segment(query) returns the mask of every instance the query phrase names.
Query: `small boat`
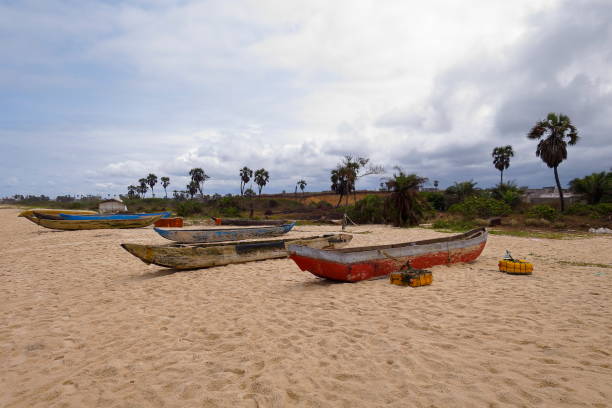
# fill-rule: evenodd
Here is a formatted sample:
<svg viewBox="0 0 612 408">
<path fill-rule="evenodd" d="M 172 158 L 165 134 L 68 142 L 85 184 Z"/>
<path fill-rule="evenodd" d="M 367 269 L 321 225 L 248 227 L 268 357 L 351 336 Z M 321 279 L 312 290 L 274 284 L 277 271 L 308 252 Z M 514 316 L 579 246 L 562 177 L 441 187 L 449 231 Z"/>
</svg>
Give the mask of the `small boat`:
<svg viewBox="0 0 612 408">
<path fill-rule="evenodd" d="M 233 241 L 278 236 L 289 232 L 296 223 L 290 223 L 278 226 L 268 226 L 241 228 L 221 229 L 186 229 L 182 228 L 178 229 L 172 229 L 154 228 L 155 231 L 163 237 L 170 240 L 182 243 L 201 243 L 210 242 Z"/>
<path fill-rule="evenodd" d="M 252 219 L 230 218 L 223 218 L 211 217 L 215 224 L 216 225 L 222 225 L 245 226 L 270 225 L 281 225 L 289 223 L 287 220 L 274 220 L 266 219 L 262 220 Z"/>
<path fill-rule="evenodd" d="M 316 249 L 301 245 L 288 245 L 290 256 L 301 269 L 310 272 L 316 276 L 337 281 L 352 282 L 388 276 L 391 272 L 396 272 L 409 262 L 412 267 L 422 269 L 437 265 L 474 261 L 478 257 L 486 245 L 487 237 L 487 232 L 485 228 L 479 228 L 465 233 L 449 237 L 396 244 L 361 247 L 334 250 Z"/>
<path fill-rule="evenodd" d="M 87 215 L 98 214 L 94 211 L 86 210 L 80 210 L 58 209 L 44 209 L 35 209 L 25 210 L 19 213 L 17 217 L 22 217 L 26 218 L 31 221 L 38 224 L 38 220 L 34 214 L 35 211 L 42 214 L 46 214 L 50 215 L 63 213 L 68 214 L 83 215 Z"/>
<path fill-rule="evenodd" d="M 152 224 L 162 217 L 158 214 L 157 216 L 143 217 L 137 219 L 119 220 L 61 220 L 38 218 L 37 223 L 42 226 L 50 229 L 67 230 L 80 230 L 103 229 L 134 228 L 141 228 Z"/>
<path fill-rule="evenodd" d="M 145 213 L 123 214 L 106 214 L 84 215 L 75 215 L 71 214 L 61 213 L 59 215 L 62 219 L 71 220 L 118 220 L 137 219 L 143 217 L 160 215 L 162 219 L 163 218 L 167 218 L 172 214 L 169 212 L 161 212 L 157 213 Z"/>
<path fill-rule="evenodd" d="M 287 244 L 297 244 L 319 249 L 330 248 L 341 248 L 348 244 L 353 237 L 348 234 L 331 234 L 302 238 L 277 239 L 223 243 L 201 244 L 184 244 L 146 245 L 126 243 L 121 245 L 124 249 L 147 264 L 152 264 L 175 269 L 193 269 L 278 258 L 284 258 L 288 257 Z"/>
</svg>

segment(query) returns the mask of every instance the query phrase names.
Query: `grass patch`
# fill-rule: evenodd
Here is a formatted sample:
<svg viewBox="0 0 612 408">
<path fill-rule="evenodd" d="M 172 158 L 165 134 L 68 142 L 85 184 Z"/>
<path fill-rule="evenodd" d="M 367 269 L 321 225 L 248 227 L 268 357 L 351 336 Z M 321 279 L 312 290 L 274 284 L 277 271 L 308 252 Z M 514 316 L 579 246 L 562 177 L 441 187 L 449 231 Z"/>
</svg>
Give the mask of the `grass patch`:
<svg viewBox="0 0 612 408">
<path fill-rule="evenodd" d="M 464 232 L 468 231 L 477 227 L 477 224 L 472 221 L 467 220 L 447 219 L 436 220 L 432 225 L 433 229 L 439 232 Z"/>
<path fill-rule="evenodd" d="M 560 260 L 562 261 L 556 261 L 560 264 L 562 264 L 574 266 L 591 267 L 606 268 L 612 268 L 612 265 L 606 264 L 593 263 L 583 262 L 566 261 Z"/>
<path fill-rule="evenodd" d="M 496 229 L 494 230 L 489 230 L 489 233 L 493 235 L 501 235 L 519 237 L 530 238 L 553 239 L 569 239 L 584 238 L 588 235 L 571 233 L 551 232 L 536 231 L 520 230 L 500 230 Z"/>
</svg>

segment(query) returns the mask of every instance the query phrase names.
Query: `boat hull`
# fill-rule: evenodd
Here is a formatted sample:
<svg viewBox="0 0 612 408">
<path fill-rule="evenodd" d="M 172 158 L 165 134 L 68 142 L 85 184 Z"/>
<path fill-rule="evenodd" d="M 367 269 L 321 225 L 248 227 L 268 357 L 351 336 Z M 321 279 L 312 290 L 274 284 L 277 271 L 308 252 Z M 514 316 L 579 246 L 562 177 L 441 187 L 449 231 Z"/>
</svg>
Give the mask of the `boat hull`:
<svg viewBox="0 0 612 408">
<path fill-rule="evenodd" d="M 292 229 L 295 223 L 276 226 L 267 226 L 247 228 L 217 229 L 171 229 L 155 228 L 155 231 L 163 237 L 170 240 L 181 243 L 203 243 L 212 242 L 235 241 L 277 236 L 287 233 Z"/>
<path fill-rule="evenodd" d="M 140 228 L 148 226 L 152 224 L 162 216 L 157 216 L 126 220 L 56 220 L 38 219 L 37 223 L 45 228 L 63 230 L 81 230 L 104 229 L 115 229 L 136 228 Z"/>
<path fill-rule="evenodd" d="M 211 217 L 215 223 L 215 225 L 222 225 L 245 226 L 270 225 L 283 225 L 289 222 L 286 220 L 260 220 L 250 219 L 228 218 L 219 218 Z"/>
<path fill-rule="evenodd" d="M 78 210 L 56 209 L 31 209 L 29 210 L 25 210 L 18 214 L 19 217 L 34 217 L 34 212 L 37 212 L 43 214 L 55 215 L 59 215 L 60 213 L 78 215 L 93 215 L 98 214 L 94 211 L 86 210 Z"/>
<path fill-rule="evenodd" d="M 408 261 L 413 268 L 422 269 L 438 265 L 475 261 L 481 253 L 486 245 L 487 233 L 485 229 L 481 229 L 445 239 L 420 241 L 410 243 L 364 248 L 350 248 L 342 252 L 318 250 L 296 245 L 290 245 L 288 249 L 291 257 L 302 270 L 311 272 L 315 276 L 337 281 L 350 282 L 386 277 L 391 273 L 400 270 Z"/>
<path fill-rule="evenodd" d="M 177 269 L 197 269 L 238 263 L 242 263 L 269 259 L 284 258 L 288 256 L 287 246 L 292 243 L 320 249 L 329 248 L 341 248 L 347 245 L 353 237 L 347 234 L 335 234 L 313 237 L 288 239 L 280 240 L 264 240 L 235 243 L 209 244 L 193 244 L 189 245 L 177 244 L 162 245 L 120 244 L 124 249 L 147 264 L 154 264 L 160 266 Z"/>
</svg>

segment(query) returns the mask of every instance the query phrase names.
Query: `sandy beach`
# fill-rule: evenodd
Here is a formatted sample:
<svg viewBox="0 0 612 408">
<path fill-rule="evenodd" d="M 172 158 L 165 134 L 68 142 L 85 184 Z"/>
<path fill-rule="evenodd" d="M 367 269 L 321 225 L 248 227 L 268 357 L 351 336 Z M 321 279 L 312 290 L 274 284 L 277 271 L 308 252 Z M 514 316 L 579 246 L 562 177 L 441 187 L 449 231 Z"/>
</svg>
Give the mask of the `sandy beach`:
<svg viewBox="0 0 612 408">
<path fill-rule="evenodd" d="M 399 287 L 380 280 L 348 284 L 329 283 L 301 271 L 289 258 L 178 273 L 143 263 L 119 247 L 121 242 L 168 243 L 150 229 L 61 232 L 43 229 L 17 215 L 18 210 L 1 208 L 2 254 L 0 261 L 0 407 L 453 407 L 457 406 L 494 407 L 612 407 L 612 268 L 575 265 L 581 263 L 612 264 L 612 237 L 598 236 L 568 240 L 531 239 L 493 235 L 476 263 L 433 267 L 434 285 L 419 288 Z M 355 233 L 351 246 L 408 241 L 445 235 L 431 230 L 366 225 L 348 228 Z M 535 263 L 533 276 L 512 276 L 497 272 L 497 261 L 506 249 Z M 300 226 L 289 237 L 339 230 L 334 226 Z"/>
</svg>

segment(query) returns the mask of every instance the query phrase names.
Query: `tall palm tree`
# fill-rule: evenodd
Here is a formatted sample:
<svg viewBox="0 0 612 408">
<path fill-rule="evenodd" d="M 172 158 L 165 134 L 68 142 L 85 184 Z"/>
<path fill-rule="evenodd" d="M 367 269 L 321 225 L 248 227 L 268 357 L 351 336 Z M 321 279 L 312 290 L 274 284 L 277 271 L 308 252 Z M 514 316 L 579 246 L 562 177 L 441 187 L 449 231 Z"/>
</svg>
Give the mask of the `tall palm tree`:
<svg viewBox="0 0 612 408">
<path fill-rule="evenodd" d="M 500 185 L 503 185 L 503 174 L 504 170 L 509 168 L 510 164 L 510 158 L 514 156 L 513 148 L 510 144 L 505 146 L 495 147 L 492 152 L 493 161 L 494 167 L 501 172 Z"/>
<path fill-rule="evenodd" d="M 563 193 L 557 169 L 561 162 L 567 158 L 567 145 L 575 145 L 579 139 L 578 133 L 576 128 L 571 122 L 570 118 L 563 114 L 549 113 L 546 119 L 538 122 L 529 132 L 526 136 L 530 139 L 541 139 L 538 144 L 536 150 L 536 156 L 541 158 L 545 162 L 549 168 L 553 168 L 556 183 L 559 194 L 561 211 L 564 211 L 564 204 Z"/>
<path fill-rule="evenodd" d="M 307 182 L 305 180 L 301 179 L 297 182 L 297 185 L 300 189 L 302 192 L 303 195 L 304 191 L 304 190 L 307 184 Z"/>
<path fill-rule="evenodd" d="M 142 178 L 138 180 L 139 184 L 138 188 L 138 192 L 141 194 L 141 198 L 144 198 L 144 196 L 148 190 L 147 185 L 147 180 L 146 178 Z"/>
<path fill-rule="evenodd" d="M 583 178 L 576 178 L 569 182 L 570 186 L 573 192 L 585 195 L 589 204 L 598 204 L 604 196 L 612 193 L 612 174 L 605 171 L 599 173 L 594 173 Z"/>
<path fill-rule="evenodd" d="M 247 167 L 245 166 L 239 172 L 241 180 L 240 191 L 241 191 L 241 195 L 244 195 L 244 188 L 246 185 L 250 180 L 253 175 L 253 171 Z"/>
<path fill-rule="evenodd" d="M 190 170 L 189 174 L 191 177 L 191 181 L 196 184 L 197 189 L 200 193 L 200 196 L 203 197 L 203 185 L 206 180 L 210 179 L 210 176 L 209 176 L 204 172 L 202 168 L 194 168 Z"/>
<path fill-rule="evenodd" d="M 165 192 L 165 198 L 167 198 L 167 193 L 166 189 L 170 184 L 170 178 L 168 177 L 161 177 L 161 179 L 160 179 Z"/>
<path fill-rule="evenodd" d="M 385 206 L 386 212 L 394 225 L 396 226 L 417 225 L 425 215 L 426 205 L 422 198 L 418 195 L 420 187 L 427 181 L 427 178 L 420 177 L 415 174 L 405 174 L 401 168 L 395 167 L 398 173 L 394 173 L 392 177 L 387 179 L 386 183 L 391 193 L 387 198 L 385 202 Z"/>
<path fill-rule="evenodd" d="M 158 179 L 156 175 L 151 173 L 146 177 L 147 183 L 151 188 L 152 196 L 152 197 L 156 196 L 154 194 L 153 186 L 157 184 Z"/>
<path fill-rule="evenodd" d="M 269 180 L 269 173 L 263 168 L 260 169 L 255 171 L 254 176 L 254 180 L 257 185 L 259 186 L 258 192 L 260 196 L 263 188 L 267 183 Z M 241 177 L 242 179 L 242 174 Z"/>
</svg>

